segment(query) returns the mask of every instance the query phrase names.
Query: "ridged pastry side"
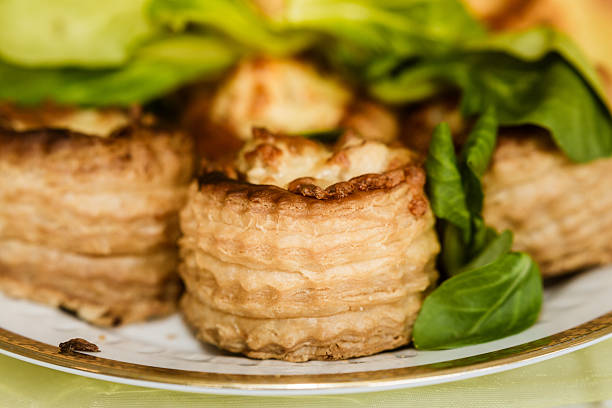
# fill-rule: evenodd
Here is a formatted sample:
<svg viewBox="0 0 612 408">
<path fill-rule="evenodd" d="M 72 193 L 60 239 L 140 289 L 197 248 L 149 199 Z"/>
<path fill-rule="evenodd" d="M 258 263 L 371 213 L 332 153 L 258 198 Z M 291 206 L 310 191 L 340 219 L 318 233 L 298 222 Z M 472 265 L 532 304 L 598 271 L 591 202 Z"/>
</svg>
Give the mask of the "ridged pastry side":
<svg viewBox="0 0 612 408">
<path fill-rule="evenodd" d="M 279 359 L 295 362 L 301 362 L 309 360 L 337 360 L 374 354 L 384 350 L 396 348 L 406 344 L 410 341 L 411 328 L 420 308 L 422 300 L 420 294 L 412 294 L 397 302 L 364 307 L 360 310 L 344 312 L 322 317 L 302 317 L 282 319 L 264 319 L 239 316 L 214 309 L 187 293 L 181 300 L 181 307 L 187 321 L 195 328 L 197 337 L 203 341 L 214 344 L 228 351 L 242 353 L 252 358 L 265 359 Z"/>
<path fill-rule="evenodd" d="M 45 129 L 22 132 L 0 129 L 0 237 L 19 239 L 36 244 L 41 244 L 76 252 L 100 255 L 119 253 L 144 253 L 172 245 L 178 236 L 178 222 L 177 213 L 185 199 L 186 188 L 193 170 L 192 145 L 190 139 L 181 135 L 142 128 L 126 128 L 124 133 L 106 138 L 94 137 L 62 130 Z"/>
<path fill-rule="evenodd" d="M 71 310 L 81 318 L 102 325 L 114 325 L 166 314 L 175 309 L 180 286 L 176 272 L 177 263 L 178 212 L 185 201 L 194 166 L 193 140 L 179 133 L 130 122 L 127 126 L 105 137 L 94 136 L 63 129 L 36 128 L 22 131 L 0 128 L 0 289 L 14 296 L 25 297 Z"/>
<path fill-rule="evenodd" d="M 385 175 L 369 175 L 367 183 L 363 177 L 328 187 L 326 199 L 309 198 L 307 188 L 295 193 L 278 187 L 235 181 L 218 174 L 210 174 L 191 186 L 187 205 L 181 213 L 181 227 L 184 235 L 180 240 L 182 262 L 179 271 L 185 282 L 187 293 L 182 302 L 183 311 L 201 339 L 223 348 L 257 358 L 276 358 L 294 361 L 314 359 L 339 359 L 371 354 L 408 343 L 412 324 L 420 307 L 423 293 L 437 277 L 434 260 L 439 248 L 433 227 L 434 219 L 423 191 L 424 177 L 420 168 L 412 167 L 404 170 L 402 179 Z M 384 184 L 393 179 L 393 185 Z"/>
<path fill-rule="evenodd" d="M 516 249 L 529 253 L 538 263 L 544 276 L 553 276 L 583 268 L 612 262 L 612 176 L 612 159 L 602 159 L 584 164 L 572 163 L 542 135 L 531 137 L 502 137 L 495 152 L 490 170 L 484 177 L 485 198 L 484 217 L 488 223 L 500 230 L 509 229 L 514 232 Z"/>
<path fill-rule="evenodd" d="M 42 244 L 72 252 L 95 255 L 144 254 L 173 245 L 179 237 L 178 215 L 179 206 L 186 199 L 187 186 L 138 191 L 135 185 L 133 190 L 123 191 L 105 191 L 90 184 L 81 191 L 75 189 L 79 187 L 49 185 L 34 189 L 21 177 L 11 178 L 8 172 L 0 175 L 0 185 L 9 187 L 0 189 L 0 229 L 2 237 L 17 239 L 36 244 Z M 19 173 L 19 169 L 13 168 L 10 173 Z"/>
<path fill-rule="evenodd" d="M 127 323 L 157 316 L 165 315 L 175 310 L 176 300 L 180 290 L 180 284 L 176 273 L 177 257 L 176 250 L 168 249 L 145 255 L 131 255 L 98 257 L 77 254 L 14 240 L 0 240 L 0 288 L 11 296 L 24 297 L 72 311 L 81 318 L 96 324 L 106 326 Z"/>
</svg>

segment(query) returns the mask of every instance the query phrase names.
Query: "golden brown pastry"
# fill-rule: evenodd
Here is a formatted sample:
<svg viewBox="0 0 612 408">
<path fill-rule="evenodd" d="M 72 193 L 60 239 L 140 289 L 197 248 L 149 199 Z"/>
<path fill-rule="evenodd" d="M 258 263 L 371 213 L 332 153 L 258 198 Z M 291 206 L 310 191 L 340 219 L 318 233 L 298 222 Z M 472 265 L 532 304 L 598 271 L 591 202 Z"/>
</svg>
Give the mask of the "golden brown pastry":
<svg viewBox="0 0 612 408">
<path fill-rule="evenodd" d="M 277 136 L 258 129 L 254 139 L 243 148 L 236 162 L 238 181 L 220 173 L 206 174 L 190 187 L 188 203 L 181 213 L 181 226 L 184 236 L 180 239 L 181 259 L 180 272 L 187 290 L 182 300 L 182 311 L 200 339 L 230 351 L 256 358 L 274 358 L 292 361 L 315 359 L 341 359 L 371 354 L 409 343 L 412 325 L 422 302 L 423 294 L 436 278 L 435 257 L 439 250 L 432 213 L 423 191 L 425 176 L 414 154 L 405 149 L 395 148 L 349 135 L 344 138 L 332 149 L 304 138 Z"/>
<path fill-rule="evenodd" d="M 82 318 L 100 325 L 113 325 L 165 314 L 173 310 L 180 288 L 176 273 L 177 257 L 176 240 L 179 234 L 178 211 L 184 202 L 194 165 L 192 140 L 180 133 L 152 128 L 120 112 L 73 111 L 65 110 L 61 115 L 62 129 L 42 126 L 60 126 L 57 117 L 45 109 L 19 112 L 12 108 L 4 110 L 3 126 L 0 130 L 0 289 L 12 295 L 29 298 L 70 309 Z M 88 117 L 88 134 L 68 130 L 72 117 L 77 118 L 75 126 L 83 128 L 82 117 Z"/>
<path fill-rule="evenodd" d="M 484 219 L 498 230 L 511 229 L 515 236 L 515 249 L 530 253 L 538 263 L 544 276 L 556 275 L 583 268 L 612 262 L 612 177 L 612 158 L 601 159 L 585 164 L 574 164 L 558 150 L 544 132 L 524 131 L 520 134 L 515 130 L 500 139 L 489 170 L 484 179 Z"/>
</svg>

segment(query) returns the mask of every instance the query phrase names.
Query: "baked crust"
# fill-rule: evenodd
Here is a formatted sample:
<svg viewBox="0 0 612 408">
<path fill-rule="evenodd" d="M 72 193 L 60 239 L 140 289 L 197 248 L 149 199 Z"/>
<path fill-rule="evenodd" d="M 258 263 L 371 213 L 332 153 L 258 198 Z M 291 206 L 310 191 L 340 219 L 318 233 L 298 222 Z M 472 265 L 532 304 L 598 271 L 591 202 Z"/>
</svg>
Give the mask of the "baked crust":
<svg viewBox="0 0 612 408">
<path fill-rule="evenodd" d="M 149 126 L 143 118 L 125 116 L 127 124 L 106 135 L 105 113 L 93 111 L 85 115 L 94 115 L 98 133 L 86 134 L 71 130 L 68 117 L 77 117 L 82 128 L 82 113 L 72 110 L 57 112 L 45 107 L 40 110 L 5 110 L 0 135 L 0 289 L 14 296 L 25 297 L 69 309 L 83 319 L 102 325 L 125 323 L 165 314 L 174 310 L 179 293 L 177 266 L 178 211 L 183 205 L 194 168 L 192 140 L 180 133 Z M 113 112 L 110 125 L 117 123 L 117 112 Z M 65 127 L 55 127 L 60 119 L 52 113 L 57 113 Z"/>
<path fill-rule="evenodd" d="M 178 133 L 160 131 L 142 127 L 127 127 L 105 139 L 60 129 L 40 129 L 21 132 L 7 129 L 0 130 L 0 237 L 13 238 L 75 252 L 91 254 L 143 253 L 173 245 L 179 234 L 177 213 L 185 199 L 186 189 L 193 172 L 192 144 L 190 139 Z"/>
<path fill-rule="evenodd" d="M 0 240 L 0 289 L 11 296 L 30 299 L 74 312 L 78 317 L 101 326 L 114 326 L 165 315 L 174 311 L 181 286 L 176 272 L 177 254 L 174 249 L 168 249 L 145 255 L 91 256 L 78 254 L 14 240 Z"/>
<path fill-rule="evenodd" d="M 588 267 L 612 262 L 612 216 L 610 212 L 612 205 L 612 159 L 606 158 L 583 164 L 573 163 L 555 147 L 544 131 L 523 129 L 506 132 L 499 140 L 490 168 L 483 180 L 485 201 L 483 214 L 486 221 L 499 230 L 508 229 L 513 230 L 515 249 L 529 253 L 539 263 L 543 276 L 553 276 Z"/>
<path fill-rule="evenodd" d="M 314 186 L 326 193 L 321 197 L 310 193 L 304 183 L 290 183 L 292 190 L 271 185 L 257 185 L 216 172 L 203 175 L 190 187 L 188 201 L 181 213 L 181 264 L 179 271 L 186 285 L 186 294 L 182 302 L 183 311 L 201 339 L 223 348 L 257 358 L 275 358 L 297 361 L 313 359 L 338 359 L 370 354 L 409 343 L 411 328 L 425 291 L 437 277 L 434 259 L 440 248 L 433 228 L 434 218 L 423 190 L 424 172 L 416 163 L 405 163 L 401 167 L 379 174 L 364 175 L 324 187 Z"/>
<path fill-rule="evenodd" d="M 218 346 L 232 352 L 243 353 L 249 357 L 260 359 L 279 359 L 295 362 L 301 362 L 309 360 L 337 360 L 374 354 L 383 350 L 397 348 L 410 342 L 410 332 L 422 301 L 421 296 L 413 294 L 394 304 L 383 304 L 317 318 L 303 317 L 284 319 L 266 319 L 245 317 L 223 312 L 210 307 L 188 294 L 181 299 L 181 307 L 186 319 L 196 330 L 196 336 L 201 340 Z"/>
</svg>

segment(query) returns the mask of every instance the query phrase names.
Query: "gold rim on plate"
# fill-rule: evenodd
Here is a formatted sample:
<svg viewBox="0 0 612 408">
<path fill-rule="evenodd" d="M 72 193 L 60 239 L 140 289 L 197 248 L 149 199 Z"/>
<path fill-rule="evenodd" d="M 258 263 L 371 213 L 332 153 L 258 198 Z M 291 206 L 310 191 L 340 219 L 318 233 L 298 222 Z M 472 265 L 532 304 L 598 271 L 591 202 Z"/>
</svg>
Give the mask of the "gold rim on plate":
<svg viewBox="0 0 612 408">
<path fill-rule="evenodd" d="M 155 367 L 102 358 L 80 353 L 60 354 L 58 347 L 43 343 L 0 328 L 0 348 L 17 355 L 49 364 L 86 373 L 123 379 L 204 389 L 256 391 L 286 391 L 331 390 L 345 388 L 386 388 L 408 386 L 424 382 L 431 383 L 449 381 L 454 377 L 468 373 L 476 375 L 478 371 L 489 370 L 515 363 L 524 362 L 588 343 L 612 334 L 612 311 L 597 318 L 562 332 L 516 346 L 492 352 L 444 362 L 401 368 L 382 370 L 336 374 L 294 375 L 253 375 L 212 373 Z"/>
</svg>

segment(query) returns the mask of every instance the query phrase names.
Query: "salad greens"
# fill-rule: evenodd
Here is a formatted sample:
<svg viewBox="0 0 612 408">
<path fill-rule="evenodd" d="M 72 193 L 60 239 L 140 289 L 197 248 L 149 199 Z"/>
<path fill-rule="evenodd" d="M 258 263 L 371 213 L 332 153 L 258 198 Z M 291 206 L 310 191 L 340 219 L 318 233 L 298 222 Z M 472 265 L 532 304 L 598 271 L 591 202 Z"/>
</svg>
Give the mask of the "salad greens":
<svg viewBox="0 0 612 408">
<path fill-rule="evenodd" d="M 214 30 L 224 34 L 230 39 L 252 52 L 263 52 L 267 54 L 280 55 L 296 52 L 308 47 L 312 37 L 306 32 L 297 33 L 275 27 L 258 12 L 252 2 L 225 0 L 156 0 L 151 2 L 149 13 L 152 20 L 159 24 L 165 25 L 175 31 L 183 31 L 188 24 L 195 24 L 199 28 L 205 30 Z"/>
<path fill-rule="evenodd" d="M 73 68 L 49 69 L 28 69 L 0 62 L 0 98 L 19 101 L 23 103 L 36 103 L 52 95 L 55 102 L 67 104 L 89 104 L 95 100 L 95 105 L 128 105 L 136 101 L 149 100 L 189 80 L 205 75 L 218 75 L 234 63 L 238 55 L 237 50 L 233 49 L 214 37 L 180 35 L 165 38 L 138 49 L 137 57 L 127 64 L 118 67 L 92 71 Z"/>
<path fill-rule="evenodd" d="M 429 60 L 407 69 L 394 78 L 387 78 L 373 85 L 373 94 L 395 102 L 406 102 L 418 100 L 438 91 L 448 83 L 462 89 L 461 109 L 465 116 L 482 113 L 487 106 L 495 106 L 500 124 L 509 125 L 534 124 L 549 130 L 558 146 L 574 161 L 583 162 L 612 155 L 612 117 L 593 87 L 589 87 L 585 79 L 578 74 L 575 68 L 557 54 L 551 54 L 535 63 L 518 60 L 506 54 L 485 52 L 475 54 L 471 53 Z"/>
<path fill-rule="evenodd" d="M 286 6 L 286 11 L 277 21 L 285 28 L 311 31 L 324 36 L 319 42 L 323 51 L 336 67 L 352 76 L 362 83 L 384 74 L 406 60 L 419 57 L 445 54 L 463 42 L 472 39 L 485 37 L 485 29 L 473 19 L 459 1 L 455 0 L 355 0 L 288 0 Z"/>
<path fill-rule="evenodd" d="M 612 118 L 603 101 L 603 92 L 594 69 L 567 38 L 551 30 L 539 28 L 519 33 L 490 34 L 467 12 L 459 0 L 288 0 L 266 18 L 251 0 L 141 0 L 130 2 L 111 0 L 95 6 L 73 0 L 46 2 L 39 0 L 5 0 L 0 6 L 0 98 L 22 103 L 35 103 L 49 98 L 61 102 L 95 106 L 147 102 L 196 77 L 214 76 L 242 56 L 256 53 L 291 55 L 305 51 L 318 53 L 351 79 L 383 101 L 400 103 L 421 100 L 451 87 L 462 90 L 462 111 L 467 116 L 484 113 L 485 106 L 495 108 L 501 125 L 533 124 L 550 130 L 559 147 L 573 160 L 581 162 L 612 155 Z M 203 41 L 189 56 L 194 58 L 150 57 L 158 45 L 162 47 L 176 35 L 200 36 Z M 27 77 L 29 81 L 15 81 Z"/>
<path fill-rule="evenodd" d="M 437 127 L 432 139 L 426 164 L 427 174 L 427 186 L 432 206 L 442 233 L 442 248 L 441 265 L 451 277 L 445 281 L 426 298 L 414 326 L 413 337 L 415 347 L 422 349 L 441 349 L 458 347 L 498 339 L 521 331 L 532 325 L 538 317 L 542 300 L 542 284 L 539 268 L 527 254 L 511 252 L 512 236 L 511 231 L 505 231 L 500 234 L 485 225 L 481 215 L 483 198 L 481 180 L 492 155 L 497 131 L 496 112 L 488 108 L 475 125 L 457 160 L 449 127 L 443 123 Z"/>
<path fill-rule="evenodd" d="M 244 0 L 142 0 L 132 2 L 110 0 L 92 11 L 87 2 L 26 0 L 5 0 L 0 8 L 0 55 L 3 59 L 0 80 L 0 98 L 23 103 L 34 103 L 50 98 L 58 101 L 94 106 L 146 102 L 198 76 L 215 75 L 242 55 L 261 53 L 282 55 L 315 49 L 350 78 L 369 89 L 377 97 L 388 102 L 406 102 L 424 99 L 450 87 L 459 88 L 463 93 L 462 110 L 466 116 L 483 113 L 487 106 L 495 108 L 501 125 L 534 124 L 550 130 L 559 147 L 573 160 L 581 162 L 612 155 L 612 118 L 603 101 L 603 92 L 593 68 L 567 38 L 551 30 L 539 28 L 520 33 L 491 35 L 469 14 L 458 0 L 289 0 L 268 18 L 258 11 L 252 2 Z M 211 50 L 194 49 L 193 61 L 183 58 L 150 58 L 151 49 L 180 33 L 201 37 L 210 44 Z M 25 16 L 25 10 L 35 10 L 34 14 Z M 112 93 L 99 92 L 108 86 Z M 30 81 L 14 81 L 25 76 Z"/>
<path fill-rule="evenodd" d="M 146 0 L 106 0 L 99 2 L 76 0 L 2 0 L 0 4 L 0 57 L 6 61 L 25 66 L 42 67 L 76 65 L 92 67 L 107 67 L 116 66 L 126 63 L 138 46 L 153 34 L 153 28 L 145 13 Z"/>
</svg>

